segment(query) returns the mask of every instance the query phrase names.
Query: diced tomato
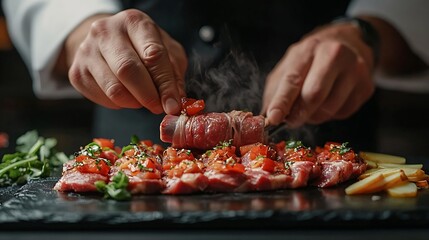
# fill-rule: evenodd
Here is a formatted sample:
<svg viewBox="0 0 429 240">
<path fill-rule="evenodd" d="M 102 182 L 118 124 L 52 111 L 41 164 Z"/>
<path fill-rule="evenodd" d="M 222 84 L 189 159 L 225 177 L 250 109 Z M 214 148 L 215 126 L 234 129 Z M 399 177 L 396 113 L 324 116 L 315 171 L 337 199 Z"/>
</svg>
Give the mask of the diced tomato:
<svg viewBox="0 0 429 240">
<path fill-rule="evenodd" d="M 276 149 L 277 151 L 282 150 L 286 147 L 286 140 L 285 142 L 284 140 L 279 142 L 275 145 L 276 147 Z"/>
<path fill-rule="evenodd" d="M 199 167 L 195 162 L 187 161 L 185 165 L 184 172 L 185 173 L 201 173 L 201 169 Z"/>
<path fill-rule="evenodd" d="M 326 142 L 324 146 L 324 148 L 329 150 L 333 148 L 333 147 L 337 147 L 341 146 L 341 144 L 337 142 Z"/>
<path fill-rule="evenodd" d="M 225 165 L 223 172 L 228 172 L 243 173 L 245 172 L 245 168 L 244 165 L 243 165 L 239 163 L 236 163 L 232 165 L 228 164 Z"/>
<path fill-rule="evenodd" d="M 103 160 L 99 158 L 95 159 L 88 157 L 89 156 L 80 155 L 75 159 L 76 163 L 76 168 L 79 172 L 86 173 L 95 173 L 107 176 L 110 170 L 110 168 L 107 163 Z"/>
<path fill-rule="evenodd" d="M 140 140 L 140 142 L 138 142 L 142 145 L 149 147 L 153 146 L 153 142 L 150 140 Z"/>
<path fill-rule="evenodd" d="M 205 104 L 204 100 L 198 100 L 190 98 L 183 98 L 181 99 L 182 103 L 182 110 L 184 110 L 188 116 L 192 116 L 197 114 L 203 110 L 204 110 L 205 106 Z"/>
<path fill-rule="evenodd" d="M 122 150 L 122 148 L 118 146 L 114 146 L 116 147 L 114 149 L 118 156 L 121 154 Z"/>
<path fill-rule="evenodd" d="M 144 166 L 149 169 L 153 169 L 153 170 L 157 169 L 155 164 L 152 160 L 148 158 L 149 159 L 147 159 L 144 161 L 143 166 Z"/>
<path fill-rule="evenodd" d="M 100 156 L 98 157 L 107 159 L 112 163 L 110 164 L 114 164 L 117 159 L 119 158 L 118 155 L 115 150 L 111 150 L 112 149 L 108 150 L 103 150 L 100 155 Z"/>
<path fill-rule="evenodd" d="M 123 153 L 123 155 L 128 156 L 129 157 L 134 156 L 135 152 L 135 150 L 136 149 L 132 148 L 128 150 Z"/>
<path fill-rule="evenodd" d="M 268 155 L 268 151 L 269 147 L 265 145 L 261 144 L 259 145 L 258 145 L 252 148 L 250 151 L 257 156 L 264 156 L 264 157 Z"/>
<path fill-rule="evenodd" d="M 350 148 L 346 147 L 347 144 L 343 144 L 336 142 L 329 142 L 325 143 L 324 148 L 318 147 L 316 149 L 317 157 L 318 161 L 333 161 L 342 160 L 354 162 L 358 160 L 356 155 L 354 151 Z"/>
<path fill-rule="evenodd" d="M 321 146 L 316 146 L 315 151 L 317 154 L 318 154 L 324 151 L 324 148 L 320 147 Z"/>
<path fill-rule="evenodd" d="M 142 174 L 144 176 L 141 176 L 145 179 L 160 179 L 161 177 L 161 175 L 159 171 L 149 172 L 151 171 L 147 171 Z"/>
<path fill-rule="evenodd" d="M 183 175 L 184 171 L 183 169 L 179 168 L 175 168 L 168 171 L 168 177 L 171 178 L 177 177 L 179 178 Z"/>
<path fill-rule="evenodd" d="M 184 160 L 194 160 L 195 158 L 190 150 L 183 149 L 179 150 L 171 147 L 169 149 L 168 147 L 164 153 L 164 159 L 168 159 L 166 160 L 177 164 Z"/>
<path fill-rule="evenodd" d="M 114 141 L 113 139 L 99 138 L 94 138 L 93 141 L 94 142 L 100 146 L 102 147 L 100 148 L 107 148 L 114 149 Z"/>
<path fill-rule="evenodd" d="M 251 150 L 252 148 L 257 146 L 261 144 L 259 143 L 253 143 L 255 144 L 250 144 L 242 146 L 240 146 L 240 152 L 241 156 L 243 156 Z"/>
<path fill-rule="evenodd" d="M 9 137 L 6 133 L 0 132 L 0 148 L 4 148 L 8 147 L 9 143 Z"/>
<path fill-rule="evenodd" d="M 274 172 L 275 168 L 276 165 L 274 161 L 268 158 L 264 158 L 262 164 L 262 170 L 269 172 Z"/>
<path fill-rule="evenodd" d="M 294 149 L 286 149 L 285 154 L 286 160 L 289 161 L 293 162 L 300 161 L 309 161 L 314 162 L 316 161 L 316 157 L 315 153 L 311 150 L 307 148 L 301 147 Z"/>
<path fill-rule="evenodd" d="M 153 147 L 153 153 L 157 155 L 159 155 L 163 153 L 165 149 L 161 145 L 157 144 L 155 144 L 151 147 Z"/>
</svg>

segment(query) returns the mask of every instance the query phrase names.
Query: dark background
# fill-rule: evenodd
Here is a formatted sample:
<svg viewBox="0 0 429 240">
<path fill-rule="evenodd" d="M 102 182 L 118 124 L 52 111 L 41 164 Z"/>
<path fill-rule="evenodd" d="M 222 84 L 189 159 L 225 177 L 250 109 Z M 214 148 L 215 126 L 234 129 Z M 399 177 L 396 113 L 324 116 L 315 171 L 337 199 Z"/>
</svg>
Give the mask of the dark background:
<svg viewBox="0 0 429 240">
<path fill-rule="evenodd" d="M 93 116 L 93 105 L 85 99 L 61 100 L 40 100 L 35 97 L 32 90 L 32 82 L 28 72 L 19 55 L 10 43 L 4 33 L 4 18 L 0 22 L 0 132 L 6 132 L 9 136 L 10 143 L 8 148 L 0 149 L 0 155 L 7 152 L 12 152 L 14 148 L 14 143 L 17 137 L 32 129 L 37 129 L 42 136 L 58 138 L 59 144 L 59 149 L 70 155 L 82 145 L 87 143 L 94 137 L 91 132 L 91 127 Z M 378 104 L 379 115 L 372 120 L 378 122 L 377 139 L 377 149 L 370 150 L 408 156 L 429 158 L 429 143 L 428 139 L 429 129 L 429 94 L 414 94 L 383 90 L 379 89 Z"/>
</svg>

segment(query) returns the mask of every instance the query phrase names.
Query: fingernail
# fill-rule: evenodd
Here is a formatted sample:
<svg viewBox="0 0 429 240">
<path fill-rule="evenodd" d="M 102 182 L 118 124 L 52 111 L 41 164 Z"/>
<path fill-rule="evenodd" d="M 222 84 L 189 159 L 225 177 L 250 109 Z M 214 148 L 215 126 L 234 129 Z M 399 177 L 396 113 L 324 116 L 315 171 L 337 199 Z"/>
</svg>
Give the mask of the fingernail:
<svg viewBox="0 0 429 240">
<path fill-rule="evenodd" d="M 270 123 L 274 125 L 276 125 L 280 124 L 284 116 L 283 115 L 282 111 L 279 109 L 271 109 L 267 114 L 267 118 L 268 118 Z"/>
<path fill-rule="evenodd" d="M 178 102 L 174 99 L 172 98 L 168 98 L 165 103 L 165 104 L 164 108 L 167 114 L 174 114 L 179 112 L 180 111 Z"/>
</svg>

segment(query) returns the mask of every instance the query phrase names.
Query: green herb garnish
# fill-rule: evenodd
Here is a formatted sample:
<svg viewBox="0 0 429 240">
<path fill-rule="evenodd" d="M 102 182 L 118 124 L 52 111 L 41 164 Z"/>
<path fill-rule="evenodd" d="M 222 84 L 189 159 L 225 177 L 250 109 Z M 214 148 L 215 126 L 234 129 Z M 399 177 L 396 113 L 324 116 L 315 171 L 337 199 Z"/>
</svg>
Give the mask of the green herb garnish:
<svg viewBox="0 0 429 240">
<path fill-rule="evenodd" d="M 227 147 L 230 147 L 232 145 L 232 141 L 234 140 L 231 139 L 227 141 L 222 141 L 215 147 L 214 148 L 215 150 L 219 149 L 223 149 Z"/>
<path fill-rule="evenodd" d="M 351 147 L 347 147 L 347 146 L 349 143 L 350 142 L 345 142 L 343 143 L 339 146 L 335 146 L 329 151 L 332 152 L 337 152 L 341 155 L 345 154 L 346 153 L 351 150 Z"/>
<path fill-rule="evenodd" d="M 14 184 L 23 184 L 32 179 L 44 178 L 50 176 L 51 171 L 57 169 L 70 159 L 62 152 L 57 152 L 55 148 L 57 141 L 53 138 L 46 138 L 39 136 L 37 131 L 33 130 L 26 133 L 17 139 L 16 153 L 3 155 L 3 156 L 0 162 L 0 186 L 8 186 Z"/>
<path fill-rule="evenodd" d="M 291 141 L 287 141 L 286 144 L 286 149 L 295 149 L 300 147 L 304 147 L 303 143 L 301 142 L 303 141 L 299 141 L 289 140 Z"/>
<path fill-rule="evenodd" d="M 104 193 L 104 198 L 109 199 L 120 200 L 127 200 L 131 198 L 131 194 L 130 193 L 127 189 L 129 180 L 127 176 L 121 171 L 120 171 L 113 177 L 112 181 L 107 184 L 103 181 L 99 181 L 95 182 L 95 185 L 98 191 Z"/>
</svg>

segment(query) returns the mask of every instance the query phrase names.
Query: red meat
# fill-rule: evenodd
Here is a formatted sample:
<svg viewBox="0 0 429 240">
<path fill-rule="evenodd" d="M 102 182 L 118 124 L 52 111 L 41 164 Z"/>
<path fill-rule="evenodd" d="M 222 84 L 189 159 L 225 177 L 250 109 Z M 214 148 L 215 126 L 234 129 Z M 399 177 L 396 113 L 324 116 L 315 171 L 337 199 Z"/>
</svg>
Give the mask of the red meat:
<svg viewBox="0 0 429 240">
<path fill-rule="evenodd" d="M 166 187 L 163 191 L 163 193 L 168 194 L 187 194 L 204 191 L 208 184 L 208 179 L 203 173 L 203 163 L 196 160 L 190 150 L 182 149 L 180 150 L 170 147 L 165 150 L 162 161 L 164 171 L 163 174 L 163 178 Z"/>
<path fill-rule="evenodd" d="M 323 148 L 318 147 L 316 150 L 317 154 L 317 159 L 318 163 L 322 166 L 322 175 L 311 184 L 318 187 L 328 187 L 336 185 L 356 177 L 363 173 L 366 169 L 366 165 L 362 159 L 349 147 L 347 142 L 342 144 L 334 142 L 327 142 Z"/>
<path fill-rule="evenodd" d="M 97 181 L 102 181 L 107 182 L 108 176 L 96 173 L 83 173 L 77 170 L 75 166 L 76 160 L 72 160 L 64 164 L 63 169 L 63 174 L 59 181 L 55 184 L 54 189 L 55 190 L 63 192 L 67 192 L 71 191 L 78 192 L 92 192 L 97 190 L 94 184 Z"/>
<path fill-rule="evenodd" d="M 172 147 L 179 148 L 204 149 L 211 149 L 223 141 L 233 140 L 232 144 L 237 147 L 248 144 L 259 142 L 265 142 L 266 137 L 264 132 L 265 120 L 262 116 L 253 116 L 251 112 L 234 111 L 227 113 L 210 113 L 191 116 L 182 115 L 176 116 L 169 115 L 165 116 L 160 126 L 160 137 L 162 141 L 172 144 Z"/>
</svg>

